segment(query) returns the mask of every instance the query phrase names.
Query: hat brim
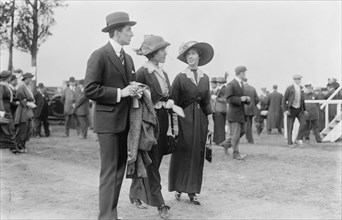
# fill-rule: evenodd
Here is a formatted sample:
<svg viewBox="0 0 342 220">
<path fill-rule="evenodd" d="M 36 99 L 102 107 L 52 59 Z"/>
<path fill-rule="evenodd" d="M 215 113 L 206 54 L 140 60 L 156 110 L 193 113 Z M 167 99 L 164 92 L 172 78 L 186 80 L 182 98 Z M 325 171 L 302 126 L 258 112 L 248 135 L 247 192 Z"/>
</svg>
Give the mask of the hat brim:
<svg viewBox="0 0 342 220">
<path fill-rule="evenodd" d="M 182 61 L 182 62 L 187 63 L 186 58 L 186 52 L 191 49 L 194 48 L 196 48 L 200 50 L 202 54 L 199 60 L 198 66 L 202 66 L 207 64 L 208 63 L 212 60 L 214 55 L 214 51 L 213 47 L 209 44 L 204 42 L 198 42 L 190 47 L 186 50 L 181 53 L 177 58 Z"/>
<path fill-rule="evenodd" d="M 108 32 L 112 29 L 119 26 L 123 26 L 128 25 L 133 26 L 137 23 L 134 21 L 128 21 L 124 22 L 120 22 L 113 24 L 110 25 L 105 27 L 105 28 L 102 29 L 102 32 Z"/>
<path fill-rule="evenodd" d="M 138 54 L 136 55 L 142 55 L 147 56 L 145 55 L 151 54 L 163 48 L 165 48 L 170 45 L 170 43 L 165 41 L 165 43 L 158 46 L 159 47 L 154 48 L 154 50 L 150 51 L 147 53 L 142 53 L 138 51 L 140 50 L 136 50 L 134 51 Z"/>
<path fill-rule="evenodd" d="M 31 76 L 27 77 L 23 77 L 22 80 L 23 81 L 26 79 L 31 78 L 35 77 L 34 76 Z"/>
</svg>

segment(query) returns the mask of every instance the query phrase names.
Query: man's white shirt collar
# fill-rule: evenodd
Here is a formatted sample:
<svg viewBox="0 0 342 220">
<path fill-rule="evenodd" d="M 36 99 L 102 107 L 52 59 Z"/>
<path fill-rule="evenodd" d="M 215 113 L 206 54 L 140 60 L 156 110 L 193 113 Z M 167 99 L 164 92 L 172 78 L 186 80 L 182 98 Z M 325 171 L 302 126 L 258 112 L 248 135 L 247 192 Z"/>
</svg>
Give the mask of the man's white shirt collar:
<svg viewBox="0 0 342 220">
<path fill-rule="evenodd" d="M 118 43 L 112 39 L 109 39 L 109 41 L 113 48 L 115 52 L 118 57 L 120 56 L 120 52 L 123 47 L 123 46 Z"/>
</svg>

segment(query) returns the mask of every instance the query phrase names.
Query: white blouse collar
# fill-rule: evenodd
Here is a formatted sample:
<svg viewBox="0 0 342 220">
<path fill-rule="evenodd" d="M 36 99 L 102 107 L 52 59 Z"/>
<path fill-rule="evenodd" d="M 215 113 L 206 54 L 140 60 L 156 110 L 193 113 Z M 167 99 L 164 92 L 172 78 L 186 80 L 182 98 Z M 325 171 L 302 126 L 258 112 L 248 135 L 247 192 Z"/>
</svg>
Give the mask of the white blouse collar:
<svg viewBox="0 0 342 220">
<path fill-rule="evenodd" d="M 183 73 L 185 73 L 188 78 L 196 85 L 197 85 L 200 80 L 204 75 L 203 71 L 202 71 L 199 69 L 197 69 L 198 76 L 197 79 L 197 83 L 196 83 L 193 72 L 191 70 L 189 67 L 189 65 L 184 71 L 183 69 Z"/>
</svg>

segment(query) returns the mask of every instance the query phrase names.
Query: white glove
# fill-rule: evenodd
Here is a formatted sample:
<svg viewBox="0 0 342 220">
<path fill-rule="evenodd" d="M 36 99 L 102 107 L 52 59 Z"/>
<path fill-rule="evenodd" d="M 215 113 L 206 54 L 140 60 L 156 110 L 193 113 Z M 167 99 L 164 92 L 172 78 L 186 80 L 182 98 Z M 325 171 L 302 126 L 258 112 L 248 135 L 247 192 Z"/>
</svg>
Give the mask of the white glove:
<svg viewBox="0 0 342 220">
<path fill-rule="evenodd" d="M 35 108 L 36 106 L 34 102 L 27 102 L 26 106 L 28 106 L 30 108 Z"/>
<path fill-rule="evenodd" d="M 175 102 L 171 99 L 168 99 L 164 107 L 167 109 L 171 109 L 173 107 L 174 103 Z"/>
<path fill-rule="evenodd" d="M 2 117 L 2 119 L 5 115 L 5 111 L 0 111 L 0 117 Z"/>
<path fill-rule="evenodd" d="M 217 95 L 213 95 L 215 94 L 211 95 L 211 99 L 216 99 L 217 97 Z"/>
</svg>

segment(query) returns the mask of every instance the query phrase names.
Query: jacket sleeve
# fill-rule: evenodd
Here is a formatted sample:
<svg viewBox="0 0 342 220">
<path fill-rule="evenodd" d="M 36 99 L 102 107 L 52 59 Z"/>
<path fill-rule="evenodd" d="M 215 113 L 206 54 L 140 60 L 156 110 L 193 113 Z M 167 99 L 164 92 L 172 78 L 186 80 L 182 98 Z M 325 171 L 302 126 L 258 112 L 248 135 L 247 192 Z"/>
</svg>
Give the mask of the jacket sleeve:
<svg viewBox="0 0 342 220">
<path fill-rule="evenodd" d="M 254 105 L 256 106 L 259 102 L 259 97 L 255 89 L 254 90 L 254 98 L 253 96 L 254 100 Z"/>
<path fill-rule="evenodd" d="M 86 97 L 92 100 L 102 104 L 113 104 L 117 103 L 118 88 L 106 86 L 103 85 L 102 79 L 102 75 L 105 70 L 105 59 L 101 53 L 101 51 L 95 51 L 90 57 L 87 63 L 87 66 L 85 78 L 85 87 L 84 89 Z"/>
<path fill-rule="evenodd" d="M 180 106 L 181 102 L 180 93 L 181 93 L 180 88 L 181 90 L 180 85 L 180 75 L 177 75 L 174 80 L 171 87 L 172 88 L 171 91 L 170 96 L 173 101 L 174 99 L 174 103 L 179 106 Z"/>
<path fill-rule="evenodd" d="M 287 88 L 284 95 L 282 99 L 282 108 L 283 112 L 287 111 L 288 109 L 287 108 L 287 104 L 289 93 L 289 89 Z"/>
<path fill-rule="evenodd" d="M 27 108 L 26 103 L 27 105 L 27 99 L 25 95 L 24 87 L 22 86 L 21 85 L 18 89 L 16 96 L 18 99 L 21 105 L 25 108 Z"/>
<path fill-rule="evenodd" d="M 5 111 L 3 100 L 4 89 L 3 86 L 0 86 L 0 111 Z"/>
<path fill-rule="evenodd" d="M 241 98 L 237 96 L 234 95 L 234 89 L 232 85 L 230 84 L 228 84 L 227 87 L 226 92 L 227 90 L 227 102 L 230 104 L 238 106 L 240 106 L 244 104 L 241 102 Z"/>
</svg>

